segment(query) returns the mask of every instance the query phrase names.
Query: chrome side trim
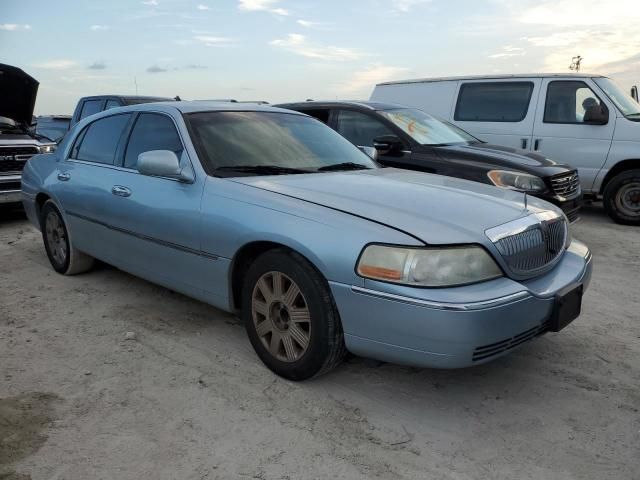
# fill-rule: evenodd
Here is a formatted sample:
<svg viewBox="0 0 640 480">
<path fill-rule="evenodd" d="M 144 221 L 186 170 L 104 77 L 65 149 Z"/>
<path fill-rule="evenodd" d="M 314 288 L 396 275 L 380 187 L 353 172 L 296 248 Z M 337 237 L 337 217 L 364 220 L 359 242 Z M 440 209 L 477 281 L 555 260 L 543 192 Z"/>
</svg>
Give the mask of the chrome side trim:
<svg viewBox="0 0 640 480">
<path fill-rule="evenodd" d="M 441 310 L 458 311 L 467 311 L 480 310 L 494 307 L 531 297 L 529 293 L 525 291 L 518 292 L 506 296 L 478 302 L 460 303 L 454 303 L 438 302 L 403 296 L 364 288 L 352 285 L 351 290 L 355 293 L 418 306 Z"/>
</svg>

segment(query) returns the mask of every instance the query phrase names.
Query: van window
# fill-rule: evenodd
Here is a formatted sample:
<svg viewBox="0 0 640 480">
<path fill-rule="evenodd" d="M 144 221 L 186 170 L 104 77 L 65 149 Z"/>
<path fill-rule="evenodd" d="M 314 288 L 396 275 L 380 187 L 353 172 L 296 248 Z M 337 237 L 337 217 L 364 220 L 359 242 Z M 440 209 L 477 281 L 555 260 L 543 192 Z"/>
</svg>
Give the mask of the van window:
<svg viewBox="0 0 640 480">
<path fill-rule="evenodd" d="M 170 118 L 164 115 L 152 113 L 143 113 L 138 117 L 132 130 L 126 150 L 124 163 L 124 167 L 133 169 L 137 168 L 138 156 L 142 153 L 155 150 L 166 150 L 173 151 L 180 159 L 183 149 L 181 141 L 174 124 Z"/>
<path fill-rule="evenodd" d="M 532 82 L 495 82 L 469 83 L 461 85 L 454 117 L 455 121 L 498 122 L 520 122 L 526 117 L 534 86 Z"/>
<path fill-rule="evenodd" d="M 374 138 L 385 135 L 393 135 L 394 133 L 380 121 L 368 115 L 359 112 L 347 110 L 340 110 L 339 113 L 336 131 L 356 146 L 367 146 L 374 147 Z"/>
<path fill-rule="evenodd" d="M 102 118 L 88 125 L 83 132 L 78 138 L 79 146 L 74 145 L 72 152 L 72 158 L 84 161 L 113 165 L 115 160 L 115 155 L 118 144 L 132 114 L 120 114 Z"/>
<path fill-rule="evenodd" d="M 84 118 L 90 115 L 92 115 L 101 111 L 102 102 L 101 98 L 96 100 L 89 100 L 85 101 L 82 107 L 79 120 Z"/>
<path fill-rule="evenodd" d="M 583 81 L 553 81 L 548 84 L 544 116 L 544 123 L 580 124 L 584 122 L 585 114 L 589 108 L 599 107 L 601 103 L 596 94 Z"/>
</svg>

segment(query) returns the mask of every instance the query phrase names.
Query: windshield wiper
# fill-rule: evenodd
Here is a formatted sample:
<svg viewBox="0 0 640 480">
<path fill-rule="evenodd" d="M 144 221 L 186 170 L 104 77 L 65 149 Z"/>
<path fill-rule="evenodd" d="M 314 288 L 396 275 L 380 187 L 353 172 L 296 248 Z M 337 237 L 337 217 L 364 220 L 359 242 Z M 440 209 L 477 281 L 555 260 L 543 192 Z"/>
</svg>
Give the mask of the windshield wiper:
<svg viewBox="0 0 640 480">
<path fill-rule="evenodd" d="M 318 172 L 337 171 L 362 170 L 370 169 L 372 168 L 363 164 L 352 162 L 345 162 L 331 165 L 324 166 L 317 169 Z"/>
<path fill-rule="evenodd" d="M 253 174 L 274 175 L 294 174 L 305 173 L 310 173 L 310 170 L 290 167 L 285 167 L 274 165 L 238 165 L 236 166 L 222 166 L 215 169 L 215 171 L 224 172 L 233 172 Z"/>
</svg>

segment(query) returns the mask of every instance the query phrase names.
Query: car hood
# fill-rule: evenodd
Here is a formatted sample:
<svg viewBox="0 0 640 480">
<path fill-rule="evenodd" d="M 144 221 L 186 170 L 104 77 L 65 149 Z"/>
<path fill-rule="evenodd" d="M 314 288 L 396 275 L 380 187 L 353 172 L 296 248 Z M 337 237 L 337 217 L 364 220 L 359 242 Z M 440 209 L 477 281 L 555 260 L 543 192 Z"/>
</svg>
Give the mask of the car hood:
<svg viewBox="0 0 640 480">
<path fill-rule="evenodd" d="M 31 123 L 39 84 L 40 83 L 20 69 L 6 64 L 0 64 L 0 117 L 6 117 L 24 125 L 30 125 Z"/>
<path fill-rule="evenodd" d="M 480 161 L 496 167 L 521 171 L 544 177 L 566 172 L 575 169 L 565 164 L 561 164 L 536 153 L 510 147 L 481 143 L 474 143 L 467 145 L 457 145 L 434 147 L 439 155 L 448 160 L 467 161 Z"/>
<path fill-rule="evenodd" d="M 486 243 L 485 230 L 529 214 L 526 210 L 523 194 L 461 179 L 390 168 L 363 171 L 237 178 L 233 181 L 317 204 L 374 221 L 402 231 L 417 238 L 426 243 L 438 244 L 457 243 Z M 551 204 L 529 196 L 526 202 L 530 208 L 555 209 Z"/>
</svg>

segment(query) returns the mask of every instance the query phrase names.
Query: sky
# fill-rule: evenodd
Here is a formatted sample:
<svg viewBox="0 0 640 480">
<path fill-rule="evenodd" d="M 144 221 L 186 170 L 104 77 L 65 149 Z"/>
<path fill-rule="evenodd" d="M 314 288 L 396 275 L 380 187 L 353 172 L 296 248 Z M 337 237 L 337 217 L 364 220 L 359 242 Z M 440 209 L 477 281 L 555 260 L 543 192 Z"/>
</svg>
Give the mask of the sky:
<svg viewBox="0 0 640 480">
<path fill-rule="evenodd" d="M 70 114 L 80 96 L 99 94 L 179 95 L 184 99 L 212 99 L 265 100 L 273 103 L 309 99 L 367 99 L 377 82 L 409 78 L 506 73 L 567 72 L 573 56 L 583 56 L 582 72 L 608 74 L 626 89 L 640 81 L 640 6 L 638 0 L 161 0 L 0 0 L 0 62 L 20 67 L 40 82 L 35 114 Z"/>
</svg>

